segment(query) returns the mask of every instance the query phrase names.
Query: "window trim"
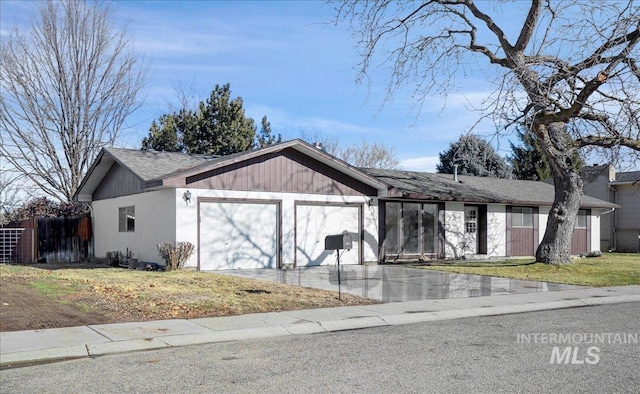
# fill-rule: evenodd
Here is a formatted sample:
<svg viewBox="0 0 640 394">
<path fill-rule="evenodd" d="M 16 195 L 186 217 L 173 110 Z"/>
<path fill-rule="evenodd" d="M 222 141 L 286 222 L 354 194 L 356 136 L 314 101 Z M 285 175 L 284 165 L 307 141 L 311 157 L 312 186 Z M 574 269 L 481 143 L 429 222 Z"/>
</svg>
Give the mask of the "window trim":
<svg viewBox="0 0 640 394">
<path fill-rule="evenodd" d="M 511 207 L 511 222 L 510 224 L 512 228 L 534 228 L 534 208 L 530 207 L 516 206 Z M 525 214 L 530 216 L 530 225 L 525 225 Z M 514 225 L 514 218 L 520 217 L 521 225 Z"/>
<path fill-rule="evenodd" d="M 432 256 L 437 256 L 441 253 L 440 248 L 440 214 L 442 207 L 438 203 L 418 201 L 401 201 L 392 200 L 384 202 L 385 206 L 384 213 L 384 235 L 385 243 L 389 242 L 389 224 L 394 222 L 387 222 L 389 209 L 388 208 L 390 204 L 399 204 L 394 216 L 396 220 L 394 224 L 397 228 L 394 230 L 396 231 L 394 245 L 398 250 L 390 251 L 385 251 L 385 255 L 392 256 L 415 256 L 419 255 Z M 419 206 L 417 218 L 418 230 L 418 241 L 417 239 L 418 252 L 406 252 L 405 245 L 405 204 L 416 204 Z M 435 209 L 431 212 L 433 215 L 434 224 L 433 233 L 433 251 L 425 252 L 425 242 L 427 233 L 424 226 L 425 212 L 425 205 L 433 205 Z"/>
<path fill-rule="evenodd" d="M 574 225 L 574 229 L 587 229 L 588 225 L 587 224 L 587 219 L 588 213 L 587 215 L 587 210 L 583 209 L 579 209 L 577 213 L 576 218 Z M 581 224 L 579 223 L 581 218 L 584 218 L 584 222 L 583 225 L 579 225 Z"/>
<path fill-rule="evenodd" d="M 118 232 L 122 233 L 123 232 L 135 232 L 135 205 L 130 206 L 118 207 Z"/>
</svg>

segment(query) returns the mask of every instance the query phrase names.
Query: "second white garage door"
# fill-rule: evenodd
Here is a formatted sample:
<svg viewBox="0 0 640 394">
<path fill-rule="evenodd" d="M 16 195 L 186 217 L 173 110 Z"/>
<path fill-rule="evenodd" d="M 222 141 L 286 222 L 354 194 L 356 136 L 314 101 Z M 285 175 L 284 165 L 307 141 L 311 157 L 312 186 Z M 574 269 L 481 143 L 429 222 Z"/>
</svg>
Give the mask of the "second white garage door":
<svg viewBox="0 0 640 394">
<path fill-rule="evenodd" d="M 277 268 L 278 232 L 278 205 L 274 203 L 222 202 L 201 202 L 200 207 L 200 231 L 199 235 L 200 255 L 199 261 L 201 270 L 212 270 L 250 268 Z"/>
<path fill-rule="evenodd" d="M 306 205 L 298 204 L 296 208 L 296 266 L 300 267 L 307 266 L 336 264 L 336 251 L 324 251 L 324 240 L 327 235 L 341 234 L 346 231 L 353 235 L 353 249 L 346 251 L 341 251 L 340 264 L 360 264 L 360 206 L 312 205 Z"/>
</svg>

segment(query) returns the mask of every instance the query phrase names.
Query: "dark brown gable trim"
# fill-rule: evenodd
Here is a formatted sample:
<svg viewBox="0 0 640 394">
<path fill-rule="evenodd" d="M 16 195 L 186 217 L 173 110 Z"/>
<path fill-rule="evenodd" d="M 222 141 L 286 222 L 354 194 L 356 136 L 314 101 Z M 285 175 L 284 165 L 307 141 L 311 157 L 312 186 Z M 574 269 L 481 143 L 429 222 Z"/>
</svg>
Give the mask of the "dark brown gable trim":
<svg viewBox="0 0 640 394">
<path fill-rule="evenodd" d="M 291 147 L 282 151 L 270 153 L 197 174 L 186 178 L 186 185 L 197 188 L 250 191 L 281 192 L 316 194 L 343 195 L 366 195 L 373 196 L 377 195 L 377 190 L 333 168 L 307 156 Z"/>
</svg>

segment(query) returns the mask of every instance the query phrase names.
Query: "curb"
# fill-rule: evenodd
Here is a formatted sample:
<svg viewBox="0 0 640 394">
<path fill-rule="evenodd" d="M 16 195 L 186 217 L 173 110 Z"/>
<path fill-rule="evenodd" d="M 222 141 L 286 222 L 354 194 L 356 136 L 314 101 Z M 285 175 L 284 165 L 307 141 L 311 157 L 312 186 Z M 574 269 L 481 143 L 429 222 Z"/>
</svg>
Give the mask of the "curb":
<svg viewBox="0 0 640 394">
<path fill-rule="evenodd" d="M 257 328 L 232 329 L 197 333 L 176 334 L 159 337 L 102 342 L 39 350 L 2 353 L 0 359 L 0 369 L 74 359 L 96 357 L 107 355 L 211 343 L 228 342 L 253 339 L 331 332 L 389 326 L 395 326 L 425 322 L 439 321 L 475 317 L 483 317 L 579 307 L 635 302 L 640 302 L 640 294 L 634 295 L 603 296 L 511 305 L 499 305 L 438 311 L 380 315 L 376 316 L 358 316 L 340 320 L 312 321 L 290 324 L 279 324 Z"/>
</svg>

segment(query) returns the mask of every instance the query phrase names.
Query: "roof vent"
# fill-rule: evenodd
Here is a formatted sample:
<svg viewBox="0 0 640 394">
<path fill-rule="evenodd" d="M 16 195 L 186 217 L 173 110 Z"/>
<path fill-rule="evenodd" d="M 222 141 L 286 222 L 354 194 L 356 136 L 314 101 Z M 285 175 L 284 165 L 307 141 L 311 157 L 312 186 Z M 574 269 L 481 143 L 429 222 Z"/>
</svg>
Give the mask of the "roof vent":
<svg viewBox="0 0 640 394">
<path fill-rule="evenodd" d="M 458 182 L 458 164 L 454 164 L 453 166 L 454 172 L 454 181 Z"/>
<path fill-rule="evenodd" d="M 321 142 L 315 142 L 314 145 L 314 147 L 324 152 L 325 152 L 325 148 L 324 150 L 323 146 Z"/>
</svg>

